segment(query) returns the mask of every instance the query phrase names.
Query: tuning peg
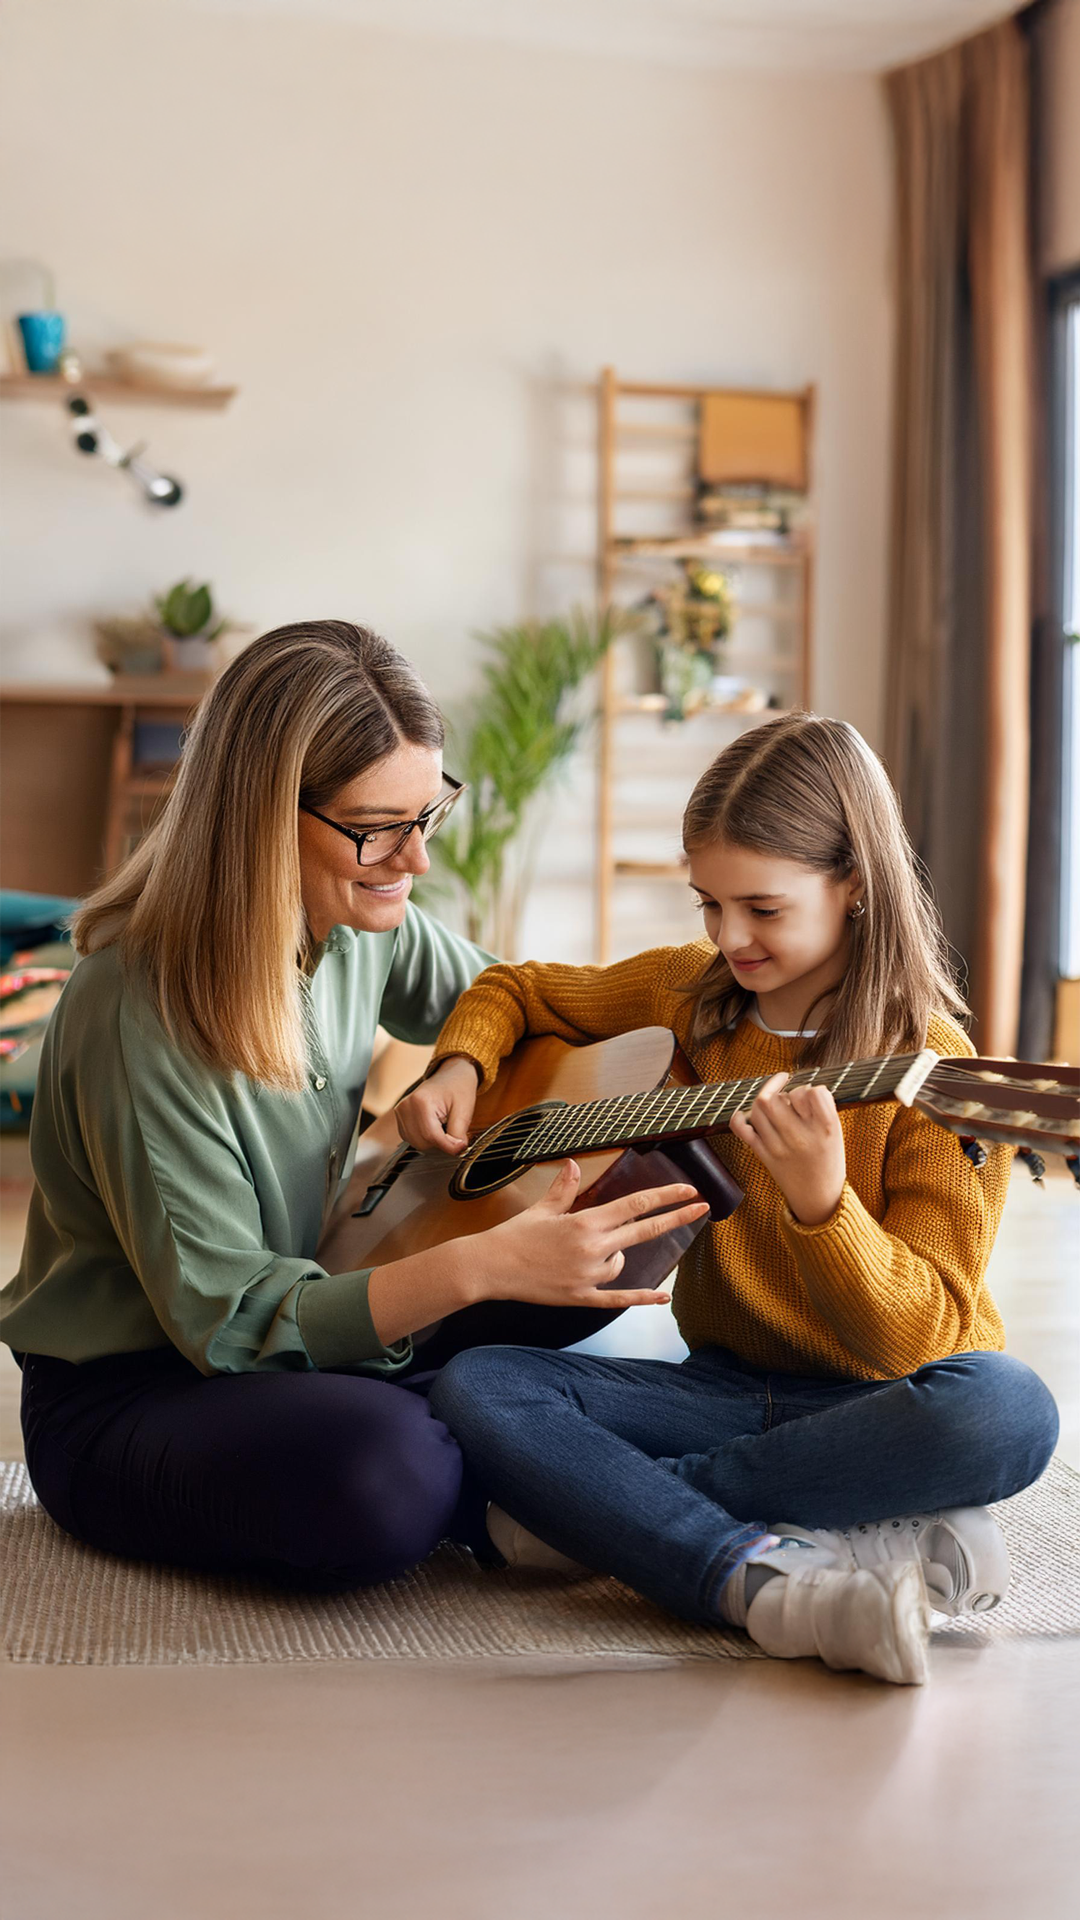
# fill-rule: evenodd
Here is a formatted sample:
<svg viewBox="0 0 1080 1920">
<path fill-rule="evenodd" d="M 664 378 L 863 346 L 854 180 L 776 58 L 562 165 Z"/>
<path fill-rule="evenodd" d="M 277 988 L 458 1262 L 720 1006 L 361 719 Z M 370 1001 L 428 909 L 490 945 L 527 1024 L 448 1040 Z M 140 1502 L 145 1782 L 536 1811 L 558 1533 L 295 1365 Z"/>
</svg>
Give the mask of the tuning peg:
<svg viewBox="0 0 1080 1920">
<path fill-rule="evenodd" d="M 962 1148 L 965 1155 L 976 1169 L 980 1169 L 987 1163 L 987 1151 L 983 1143 L 973 1136 L 960 1136 Z"/>
<path fill-rule="evenodd" d="M 1073 1153 L 1065 1157 L 1065 1163 L 1076 1184 L 1080 1188 L 1080 1153 Z"/>
<path fill-rule="evenodd" d="M 1031 1147 L 1020 1146 L 1017 1150 L 1017 1157 L 1025 1161 L 1035 1183 L 1042 1186 L 1046 1170 L 1045 1159 Z"/>
</svg>

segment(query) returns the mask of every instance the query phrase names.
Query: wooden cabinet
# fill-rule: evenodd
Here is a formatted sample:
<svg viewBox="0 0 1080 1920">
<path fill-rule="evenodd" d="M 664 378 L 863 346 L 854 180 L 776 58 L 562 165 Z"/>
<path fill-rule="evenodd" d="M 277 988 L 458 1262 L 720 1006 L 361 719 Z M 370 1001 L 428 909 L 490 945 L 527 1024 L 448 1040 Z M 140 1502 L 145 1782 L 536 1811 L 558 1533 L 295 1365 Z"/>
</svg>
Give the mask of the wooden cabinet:
<svg viewBox="0 0 1080 1920">
<path fill-rule="evenodd" d="M 118 676 L 109 684 L 10 683 L 0 691 L 0 877 L 7 888 L 82 897 L 126 854 L 149 823 L 171 784 L 182 731 L 210 682 L 202 675 L 161 674 L 139 678 Z"/>
</svg>

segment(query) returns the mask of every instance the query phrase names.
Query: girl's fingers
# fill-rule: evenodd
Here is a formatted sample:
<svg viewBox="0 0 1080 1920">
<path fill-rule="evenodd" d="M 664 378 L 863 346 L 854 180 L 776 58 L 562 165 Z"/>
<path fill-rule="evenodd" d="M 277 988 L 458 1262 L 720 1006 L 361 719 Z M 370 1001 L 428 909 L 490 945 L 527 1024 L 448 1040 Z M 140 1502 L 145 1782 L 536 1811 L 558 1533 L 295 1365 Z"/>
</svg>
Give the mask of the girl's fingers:
<svg viewBox="0 0 1080 1920">
<path fill-rule="evenodd" d="M 750 1144 L 757 1144 L 765 1155 L 774 1155 L 781 1149 L 783 1142 L 772 1117 L 770 1108 L 759 1094 L 749 1113 L 742 1116 L 747 1126 Z M 741 1134 L 744 1139 L 748 1136 Z"/>
<path fill-rule="evenodd" d="M 709 1203 L 704 1201 L 695 1201 L 659 1216 L 628 1223 L 614 1230 L 614 1237 L 618 1247 L 625 1248 L 655 1239 L 681 1225 L 700 1220 L 709 1212 Z"/>
<path fill-rule="evenodd" d="M 792 1089 L 787 1096 L 792 1111 L 804 1122 L 813 1118 L 817 1110 L 817 1103 L 814 1097 L 816 1092 L 821 1092 L 825 1090 L 804 1086 Z"/>
</svg>

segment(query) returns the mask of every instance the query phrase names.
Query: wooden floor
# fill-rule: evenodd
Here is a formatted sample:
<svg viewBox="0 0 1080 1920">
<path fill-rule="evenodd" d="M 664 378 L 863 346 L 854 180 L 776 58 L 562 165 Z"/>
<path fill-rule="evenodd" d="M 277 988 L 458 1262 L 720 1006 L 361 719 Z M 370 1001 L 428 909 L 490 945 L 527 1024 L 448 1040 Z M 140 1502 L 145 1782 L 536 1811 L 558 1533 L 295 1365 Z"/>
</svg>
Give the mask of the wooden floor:
<svg viewBox="0 0 1080 1920">
<path fill-rule="evenodd" d="M 812 1661 L 597 1668 L 506 1660 L 467 1666 L 410 1663 L 198 1669 L 3 1669 L 5 1920 L 249 1920 L 630 1920 L 710 1920 L 759 1912 L 815 1920 L 909 1920 L 924 1913 L 976 1920 L 1073 1920 L 1080 1867 L 1074 1788 L 1080 1769 L 1080 1642 L 1039 1640 L 984 1648 L 937 1644 L 928 1688 L 909 1691 L 827 1672 Z M 1080 1196 L 1059 1173 L 1041 1193 L 1019 1172 L 994 1257 L 993 1288 L 1006 1316 L 1011 1350 L 1037 1368 L 1056 1393 L 1063 1413 L 1061 1452 L 1080 1466 Z M 25 1164 L 14 1150 L 0 1200 L 4 1272 L 14 1264 L 26 1197 Z M 17 1449 L 12 1366 L 0 1386 L 1 1452 Z M 668 1352 L 674 1337 L 649 1315 Z M 643 1323 L 627 1334 L 641 1351 Z"/>
</svg>

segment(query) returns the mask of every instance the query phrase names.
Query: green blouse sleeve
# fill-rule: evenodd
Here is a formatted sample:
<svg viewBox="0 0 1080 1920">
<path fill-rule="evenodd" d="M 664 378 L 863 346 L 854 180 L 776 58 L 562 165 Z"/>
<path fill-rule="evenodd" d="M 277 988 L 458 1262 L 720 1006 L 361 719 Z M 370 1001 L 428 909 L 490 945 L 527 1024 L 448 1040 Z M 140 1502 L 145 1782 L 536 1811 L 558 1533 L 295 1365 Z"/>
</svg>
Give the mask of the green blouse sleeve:
<svg viewBox="0 0 1080 1920">
<path fill-rule="evenodd" d="M 445 927 L 411 904 L 396 937 L 395 950 L 383 996 L 379 1021 L 394 1037 L 414 1044 L 433 1044 L 461 994 L 481 972 L 496 962 L 493 955 Z"/>
<path fill-rule="evenodd" d="M 81 1088 L 80 1131 L 93 1179 L 124 1253 L 169 1340 L 206 1374 L 367 1363 L 376 1371 L 393 1372 L 410 1358 L 409 1342 L 384 1348 L 374 1329 L 367 1301 L 367 1272 L 329 1276 L 314 1260 L 279 1255 L 266 1245 L 259 1202 L 235 1123 L 219 1086 L 135 1014 L 123 1011 L 103 1056 L 87 1063 L 93 1084 Z"/>
</svg>

